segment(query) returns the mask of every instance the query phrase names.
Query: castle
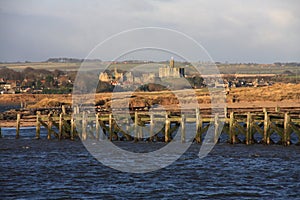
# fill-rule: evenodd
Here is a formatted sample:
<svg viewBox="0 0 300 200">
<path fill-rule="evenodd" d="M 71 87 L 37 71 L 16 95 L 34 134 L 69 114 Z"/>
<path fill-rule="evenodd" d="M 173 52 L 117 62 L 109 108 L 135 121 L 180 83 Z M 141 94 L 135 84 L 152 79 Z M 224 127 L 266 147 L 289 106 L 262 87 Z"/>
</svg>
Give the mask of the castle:
<svg viewBox="0 0 300 200">
<path fill-rule="evenodd" d="M 172 57 L 170 61 L 170 65 L 168 66 L 163 67 L 159 68 L 159 77 L 162 78 L 169 78 L 167 77 L 177 78 L 184 77 L 185 75 L 185 73 L 184 68 L 176 67 L 175 68 L 175 63 L 173 57 Z"/>
</svg>

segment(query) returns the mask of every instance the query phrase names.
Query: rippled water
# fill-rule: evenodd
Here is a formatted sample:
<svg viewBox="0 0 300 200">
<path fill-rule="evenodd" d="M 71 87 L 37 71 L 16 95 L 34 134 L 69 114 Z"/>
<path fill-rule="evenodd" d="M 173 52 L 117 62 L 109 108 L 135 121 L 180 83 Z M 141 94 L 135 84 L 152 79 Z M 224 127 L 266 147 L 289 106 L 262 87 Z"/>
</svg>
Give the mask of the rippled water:
<svg viewBox="0 0 300 200">
<path fill-rule="evenodd" d="M 119 172 L 103 165 L 91 156 L 80 141 L 58 140 L 47 141 L 44 136 L 46 131 L 42 130 L 42 140 L 33 140 L 35 128 L 21 129 L 22 137 L 17 140 L 12 137 L 15 129 L 6 129 L 2 130 L 4 138 L 0 139 L 0 199 L 68 199 L 72 198 L 109 199 L 127 199 L 132 198 L 139 199 L 143 198 L 150 199 L 156 198 L 163 199 L 285 199 L 300 199 L 300 147 L 295 145 L 287 147 L 279 145 L 252 145 L 248 146 L 241 144 L 237 145 L 221 144 L 216 145 L 212 152 L 205 159 L 198 159 L 200 145 L 195 144 L 178 160 L 167 168 L 144 174 L 135 174 Z M 163 143 L 149 143 L 117 142 L 115 143 L 126 149 L 147 149 L 160 148 Z"/>
<path fill-rule="evenodd" d="M 1 105 L 0 106 L 0 112 L 2 112 L 12 109 L 19 109 L 20 107 L 20 105 L 18 104 L 3 104 Z"/>
</svg>

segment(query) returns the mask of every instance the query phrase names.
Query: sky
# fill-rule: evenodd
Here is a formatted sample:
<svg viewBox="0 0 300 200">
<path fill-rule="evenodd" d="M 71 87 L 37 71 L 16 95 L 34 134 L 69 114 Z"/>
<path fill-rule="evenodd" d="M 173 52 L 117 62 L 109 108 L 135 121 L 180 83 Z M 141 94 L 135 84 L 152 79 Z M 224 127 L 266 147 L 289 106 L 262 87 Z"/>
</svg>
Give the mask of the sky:
<svg viewBox="0 0 300 200">
<path fill-rule="evenodd" d="M 0 62 L 27 61 L 43 61 L 53 57 L 85 58 L 96 45 L 113 35 L 125 30 L 142 27 L 159 27 L 176 30 L 190 36 L 204 47 L 214 61 L 226 62 L 249 62 L 262 63 L 285 62 L 300 62 L 300 1 L 296 0 L 209 0 L 113 0 L 106 1 L 82 0 L 0 0 Z M 103 54 L 99 59 L 106 60 L 111 58 Z M 114 48 L 109 48 L 106 53 L 113 54 Z M 152 36 L 146 32 L 145 37 Z M 158 43 L 161 37 L 157 37 Z"/>
</svg>

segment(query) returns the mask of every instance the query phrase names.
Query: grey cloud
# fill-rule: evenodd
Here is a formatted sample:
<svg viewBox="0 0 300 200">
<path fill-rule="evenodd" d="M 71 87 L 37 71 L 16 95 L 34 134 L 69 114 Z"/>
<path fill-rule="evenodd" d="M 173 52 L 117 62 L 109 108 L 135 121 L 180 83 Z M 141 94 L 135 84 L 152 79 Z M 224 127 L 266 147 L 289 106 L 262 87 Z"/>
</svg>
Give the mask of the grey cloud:
<svg viewBox="0 0 300 200">
<path fill-rule="evenodd" d="M 146 26 L 156 26 L 175 29 L 188 34 L 204 45 L 214 59 L 222 61 L 253 62 L 299 61 L 300 49 L 299 45 L 300 25 L 299 1 L 287 0 L 288 1 L 268 0 L 238 1 L 234 0 L 220 1 L 215 0 L 209 1 L 185 1 L 181 0 L 163 1 L 154 0 L 150 1 L 129 0 L 125 1 L 118 0 L 108 1 L 65 1 L 51 0 L 39 1 L 35 0 L 29 1 L 0 1 L 0 43 L 0 61 L 32 60 L 44 60 L 52 56 L 85 57 L 94 46 L 113 34 L 127 29 Z"/>
</svg>

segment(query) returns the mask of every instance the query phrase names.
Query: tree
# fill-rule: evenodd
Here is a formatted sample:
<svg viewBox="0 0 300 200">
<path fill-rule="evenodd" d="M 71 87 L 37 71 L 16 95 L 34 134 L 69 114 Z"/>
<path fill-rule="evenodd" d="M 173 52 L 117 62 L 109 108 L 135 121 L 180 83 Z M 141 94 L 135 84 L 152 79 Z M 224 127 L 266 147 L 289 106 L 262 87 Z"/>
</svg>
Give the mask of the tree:
<svg viewBox="0 0 300 200">
<path fill-rule="evenodd" d="M 52 75 L 47 75 L 45 79 L 45 86 L 48 87 L 52 87 L 54 82 L 54 79 Z"/>
</svg>

